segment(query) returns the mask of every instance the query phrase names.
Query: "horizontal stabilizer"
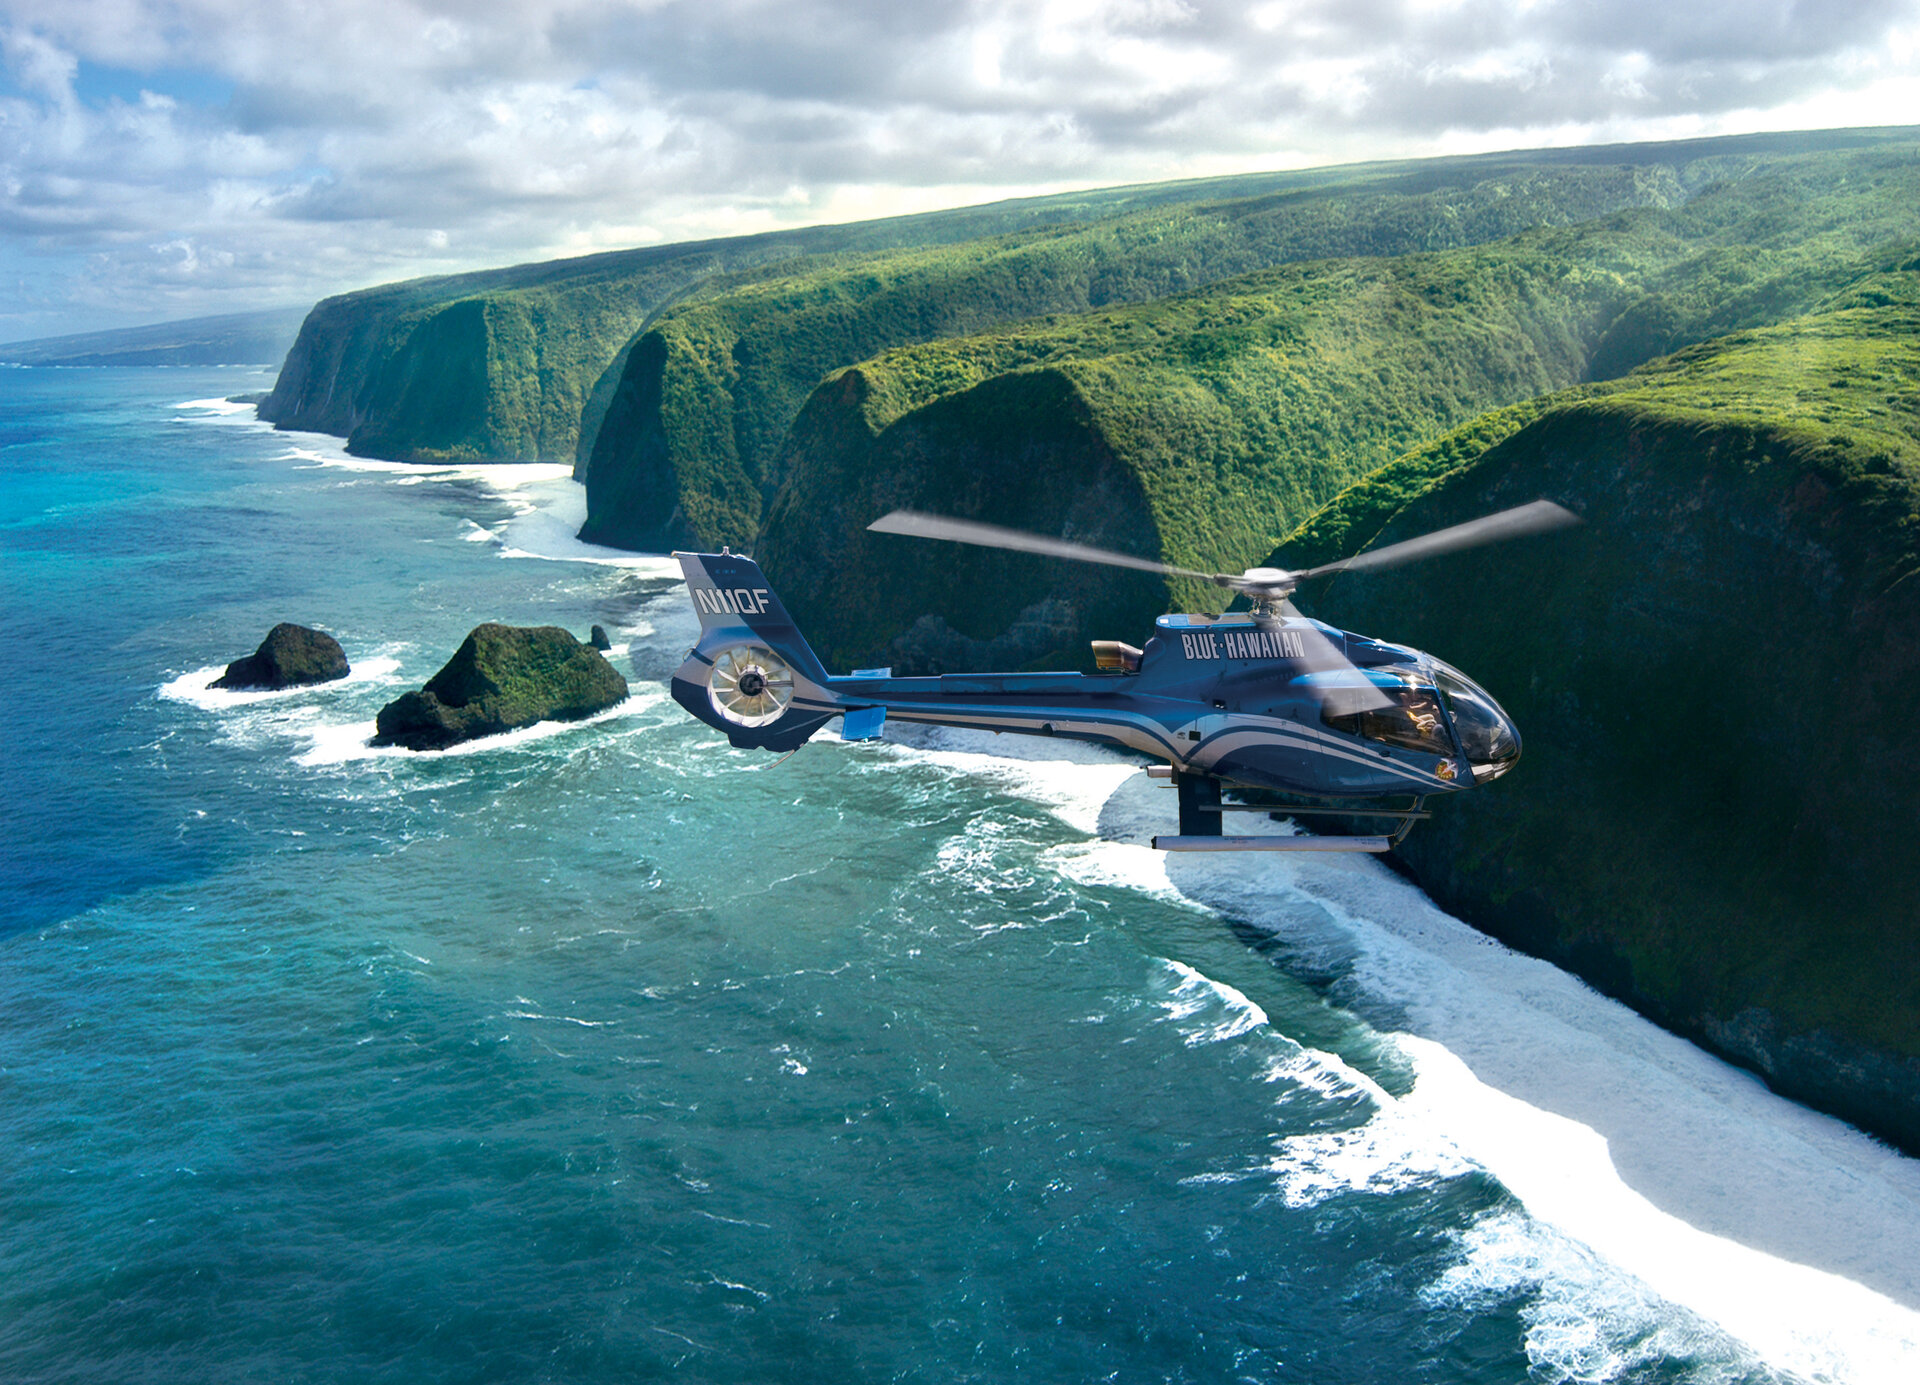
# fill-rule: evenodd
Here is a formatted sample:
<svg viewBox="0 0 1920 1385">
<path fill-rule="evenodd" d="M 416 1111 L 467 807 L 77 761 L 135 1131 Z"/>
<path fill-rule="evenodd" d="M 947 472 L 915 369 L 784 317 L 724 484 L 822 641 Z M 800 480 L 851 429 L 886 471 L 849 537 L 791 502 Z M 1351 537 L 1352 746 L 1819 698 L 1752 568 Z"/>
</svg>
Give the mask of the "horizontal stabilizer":
<svg viewBox="0 0 1920 1385">
<path fill-rule="evenodd" d="M 1154 836 L 1151 844 L 1156 849 L 1166 851 L 1205 851 L 1356 852 L 1383 853 L 1391 848 L 1390 838 L 1383 836 L 1220 836 Z"/>
<path fill-rule="evenodd" d="M 849 709 L 844 715 L 841 735 L 843 742 L 879 738 L 884 725 L 886 713 L 885 705 Z"/>
</svg>

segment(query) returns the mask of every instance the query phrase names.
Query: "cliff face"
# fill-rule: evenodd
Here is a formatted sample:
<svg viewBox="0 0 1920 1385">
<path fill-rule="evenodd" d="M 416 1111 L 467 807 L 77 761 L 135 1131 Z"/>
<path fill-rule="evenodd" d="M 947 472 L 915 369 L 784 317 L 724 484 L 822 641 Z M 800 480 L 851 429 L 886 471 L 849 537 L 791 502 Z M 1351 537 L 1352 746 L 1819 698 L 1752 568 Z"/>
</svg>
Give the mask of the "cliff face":
<svg viewBox="0 0 1920 1385">
<path fill-rule="evenodd" d="M 1146 509 L 1125 548 L 1205 571 L 1249 566 L 1342 487 L 1490 409 L 1517 408 L 1588 376 L 1594 356 L 1657 283 L 1676 299 L 1684 289 L 1710 318 L 1862 290 L 1891 252 L 1869 246 L 1895 228 L 1919 230 L 1920 175 L 1908 164 L 1882 168 L 1886 183 L 1827 197 L 1805 196 L 1810 176 L 1846 187 L 1848 170 L 1793 170 L 1699 197 L 1687 210 L 1727 234 L 1747 234 L 1756 211 L 1794 194 L 1803 220 L 1737 261 L 1674 231 L 1669 215 L 1643 213 L 1596 226 L 1536 232 L 1488 246 L 1439 254 L 1286 266 L 1186 295 L 1099 313 L 1058 317 L 886 353 L 822 384 L 790 429 L 774 468 L 786 481 L 753 539 L 754 482 L 737 467 L 709 464 L 702 487 L 671 486 L 665 467 L 636 472 L 674 524 L 646 536 L 670 544 L 752 543 L 815 639 L 854 662 L 952 666 L 968 646 L 947 643 L 938 657 L 905 633 L 926 619 L 986 640 L 975 604 L 982 589 L 1026 592 L 1030 602 L 1072 577 L 1003 558 L 983 559 L 976 582 L 940 590 L 921 581 L 925 546 L 864 536 L 864 525 L 897 504 L 1032 528 L 1025 490 L 987 455 L 1044 446 L 1056 459 L 1050 484 L 1104 486 L 1106 473 L 1124 474 Z M 1145 630 L 1158 609 L 1145 593 L 1120 630 L 1064 620 L 1051 650 L 1019 643 L 1028 660 L 1077 661 L 1085 639 Z M 1075 425 L 1096 438 L 1072 456 L 1100 459 L 1100 471 L 1078 472 L 1050 440 Z M 1026 375 L 1060 380 L 1058 420 L 1044 419 Z M 1219 601 L 1216 589 L 1174 582 L 1169 599 L 1189 610 Z M 668 363 L 648 376 L 659 393 L 691 378 Z M 657 453 L 672 447 L 657 428 L 645 436 Z M 724 413 L 709 410 L 711 431 L 726 433 Z"/>
<path fill-rule="evenodd" d="M 1164 609 L 1167 585 L 1153 575 L 1042 560 L 958 545 L 920 543 L 866 532 L 870 520 L 898 506 L 977 516 L 1127 551 L 1151 554 L 1161 547 L 1151 504 L 1138 472 L 1115 454 L 1074 377 L 1044 368 L 1001 376 L 888 421 L 884 383 L 859 368 L 843 374 L 811 399 L 793 443 L 795 468 L 808 484 L 791 488 L 771 518 L 758 555 L 821 658 L 836 667 L 891 665 L 901 674 L 987 667 L 1077 666 L 1087 637 L 1138 637 L 1130 618 L 1141 609 Z"/>
<path fill-rule="evenodd" d="M 1621 162 L 1559 167 L 1438 160 L 1417 183 L 1400 169 L 1331 187 L 1151 210 L 1100 222 L 894 254 L 800 262 L 739 281 L 712 284 L 696 300 L 662 311 L 630 349 L 596 430 L 582 440 L 590 512 L 582 538 L 636 548 L 658 548 L 667 534 L 704 546 L 752 543 L 767 504 L 787 478 L 781 445 L 811 390 L 831 371 L 896 347 L 985 332 L 1025 319 L 1153 300 L 1276 265 L 1357 255 L 1388 256 L 1487 243 L 1532 227 L 1582 223 L 1626 208 L 1675 206 L 1687 199 L 1685 168 Z"/>
<path fill-rule="evenodd" d="M 395 460 L 580 458 L 580 431 L 594 435 L 626 362 L 627 345 L 649 314 L 715 276 L 746 273 L 793 258 L 859 255 L 1002 235 L 1016 229 L 1110 218 L 1143 208 L 1335 184 L 1353 175 L 1348 170 L 1323 169 L 1090 191 L 866 222 L 640 249 L 385 285 L 324 300 L 309 313 L 260 417 L 285 427 L 344 435 L 355 453 Z"/>
<path fill-rule="evenodd" d="M 988 628 L 989 611 L 1011 619 L 1029 603 L 1097 579 L 1075 569 L 987 552 L 964 558 L 967 582 L 945 581 L 952 550 L 865 533 L 865 524 L 896 505 L 1051 531 L 1084 493 L 1132 497 L 1120 508 L 1093 507 L 1101 537 L 1076 526 L 1071 536 L 1209 571 L 1252 564 L 1322 501 L 1422 438 L 1443 432 L 1487 408 L 1544 393 L 1579 379 L 1584 346 L 1610 317 L 1618 287 L 1609 277 L 1566 282 L 1547 239 L 1490 253 L 1507 273 L 1489 275 L 1478 251 L 1387 261 L 1342 261 L 1271 271 L 1216 290 L 1090 319 L 1076 317 L 890 353 L 823 384 L 792 428 L 780 464 L 788 479 L 756 542 L 761 562 L 818 644 L 855 662 L 955 668 L 971 648 L 981 660 L 1012 634 L 1011 623 Z M 1057 623 L 1050 646 L 1030 627 L 1017 644 L 1024 661 L 1079 663 L 1090 637 L 1141 638 L 1165 603 L 1217 603 L 1217 590 L 1200 584 L 1128 585 L 1139 603 L 1094 621 L 1089 610 Z M 977 646 L 947 643 L 937 657 L 921 635 L 940 627 L 966 631 Z"/>
<path fill-rule="evenodd" d="M 1833 284 L 1824 271 L 1883 235 L 1915 192 L 1911 151 L 1869 133 L 1816 153 L 1798 138 L 1517 154 L 1349 171 L 1325 184 L 1237 200 L 1168 205 L 1091 223 L 896 254 L 800 261 L 704 286 L 693 298 L 662 311 L 598 390 L 610 406 L 583 430 L 578 474 L 588 485 L 589 514 L 582 537 L 623 546 L 656 548 L 666 532 L 703 547 L 751 543 L 787 475 L 783 442 L 811 389 L 835 370 L 908 345 L 1006 331 L 1008 324 L 1052 314 L 1094 315 L 1239 278 L 1273 266 L 1356 256 L 1387 258 L 1491 244 L 1528 229 L 1583 226 L 1589 245 L 1563 240 L 1562 276 L 1613 276 L 1615 316 L 1581 344 L 1583 378 L 1609 378 L 1679 346 L 1808 310 Z M 1548 296 L 1587 296 L 1597 285 L 1552 285 Z"/>
<path fill-rule="evenodd" d="M 349 452 L 395 460 L 571 458 L 583 409 L 601 371 L 652 308 L 730 262 L 793 253 L 793 248 L 749 239 L 720 251 L 709 245 L 677 246 L 386 286 L 325 300 L 311 311 L 259 416 L 284 427 L 346 436 Z"/>
<path fill-rule="evenodd" d="M 1761 1073 L 1778 1089 L 1920 1151 L 1920 848 L 1913 843 L 1912 787 L 1920 768 L 1920 482 L 1920 274 L 1885 275 L 1850 299 L 1906 299 L 1834 311 L 1711 344 L 1609 387 L 1570 395 L 1490 445 L 1416 458 L 1339 498 L 1274 559 L 1305 566 L 1362 537 L 1386 542 L 1544 495 L 1582 512 L 1586 528 L 1385 573 L 1336 577 L 1302 606 L 1333 623 L 1429 649 L 1483 682 L 1521 725 L 1526 747 L 1519 769 L 1493 786 L 1446 800 L 1397 853 L 1438 902 L 1503 940 L 1561 964 L 1666 1025 Z"/>
</svg>

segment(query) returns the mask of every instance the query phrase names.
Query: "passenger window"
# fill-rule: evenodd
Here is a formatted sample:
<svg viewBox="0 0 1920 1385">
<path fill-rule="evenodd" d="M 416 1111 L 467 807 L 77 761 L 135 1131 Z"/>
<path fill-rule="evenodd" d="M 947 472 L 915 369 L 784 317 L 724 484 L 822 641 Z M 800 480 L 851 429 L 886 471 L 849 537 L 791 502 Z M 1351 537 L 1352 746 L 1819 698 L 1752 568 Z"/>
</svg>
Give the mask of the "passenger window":
<svg viewBox="0 0 1920 1385">
<path fill-rule="evenodd" d="M 1323 723 L 1338 730 L 1391 745 L 1437 755 L 1452 755 L 1454 751 L 1436 692 L 1425 688 L 1381 688 L 1380 693 L 1394 704 L 1390 707 L 1338 715 L 1331 704 L 1322 709 Z"/>
</svg>

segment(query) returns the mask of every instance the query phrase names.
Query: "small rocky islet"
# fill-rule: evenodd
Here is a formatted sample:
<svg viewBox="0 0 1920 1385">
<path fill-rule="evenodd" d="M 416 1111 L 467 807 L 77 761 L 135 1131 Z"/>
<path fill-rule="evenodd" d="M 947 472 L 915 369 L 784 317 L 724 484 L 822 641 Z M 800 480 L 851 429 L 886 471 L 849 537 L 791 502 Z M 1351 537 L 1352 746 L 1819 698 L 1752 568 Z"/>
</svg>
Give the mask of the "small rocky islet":
<svg viewBox="0 0 1920 1385">
<path fill-rule="evenodd" d="M 618 704 L 629 695 L 626 679 L 597 651 L 558 626 L 520 627 L 488 622 L 473 629 L 447 663 L 419 690 L 408 692 L 379 710 L 373 744 L 425 751 L 445 749 L 456 744 L 549 721 L 578 721 Z"/>
<path fill-rule="evenodd" d="M 253 654 L 229 663 L 223 675 L 209 684 L 209 688 L 233 691 L 281 690 L 339 680 L 349 675 L 351 667 L 338 640 L 324 632 L 284 621 L 274 626 Z"/>
</svg>

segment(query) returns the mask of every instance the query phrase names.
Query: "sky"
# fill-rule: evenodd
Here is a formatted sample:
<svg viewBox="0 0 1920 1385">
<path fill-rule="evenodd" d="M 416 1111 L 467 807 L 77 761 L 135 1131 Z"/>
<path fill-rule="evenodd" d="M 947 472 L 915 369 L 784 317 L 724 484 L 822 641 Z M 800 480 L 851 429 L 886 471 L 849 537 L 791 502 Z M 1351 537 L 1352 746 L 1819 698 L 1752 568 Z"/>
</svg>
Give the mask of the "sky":
<svg viewBox="0 0 1920 1385">
<path fill-rule="evenodd" d="M 1078 188 L 1399 157 L 1789 129 L 1920 123 L 1920 0 L 681 0 L 0 0 L 0 341 L 258 308 L 304 306 L 330 293 L 397 279 L 638 245 L 850 220 Z"/>
</svg>

